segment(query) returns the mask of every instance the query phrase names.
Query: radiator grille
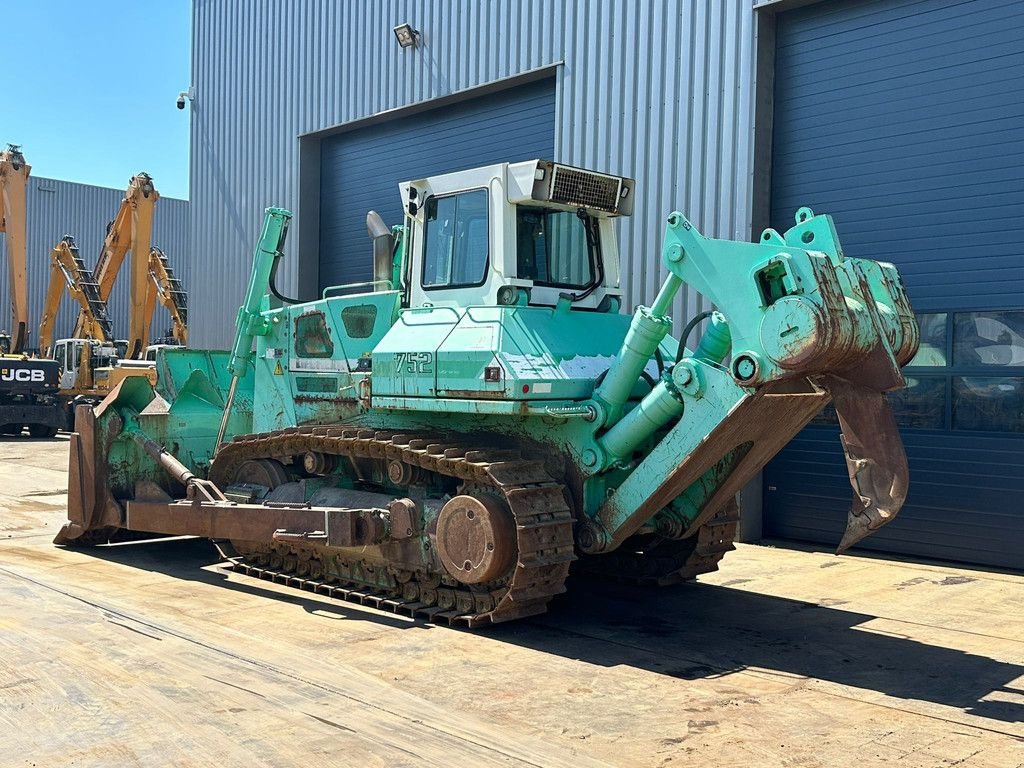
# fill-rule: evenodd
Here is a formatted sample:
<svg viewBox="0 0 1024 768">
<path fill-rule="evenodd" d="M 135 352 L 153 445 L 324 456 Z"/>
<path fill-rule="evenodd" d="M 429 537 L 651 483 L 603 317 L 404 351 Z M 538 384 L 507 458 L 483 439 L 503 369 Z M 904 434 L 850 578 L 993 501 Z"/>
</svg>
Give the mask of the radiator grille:
<svg viewBox="0 0 1024 768">
<path fill-rule="evenodd" d="M 617 211 L 620 195 L 621 179 L 592 173 L 557 165 L 554 169 L 550 198 L 552 202 L 568 205 L 598 209 L 613 213 Z"/>
</svg>

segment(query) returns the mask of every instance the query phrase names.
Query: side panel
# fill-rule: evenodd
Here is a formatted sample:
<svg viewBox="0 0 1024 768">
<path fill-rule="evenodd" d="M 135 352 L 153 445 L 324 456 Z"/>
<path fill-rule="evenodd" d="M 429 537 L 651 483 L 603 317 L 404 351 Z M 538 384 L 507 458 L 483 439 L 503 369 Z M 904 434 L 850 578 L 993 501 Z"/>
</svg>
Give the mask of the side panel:
<svg viewBox="0 0 1024 768">
<path fill-rule="evenodd" d="M 563 400 L 590 398 L 596 380 L 609 368 L 629 327 L 629 316 L 581 311 L 560 311 L 546 307 L 506 307 L 471 307 L 461 311 L 450 308 L 418 308 L 406 311 L 373 353 L 373 392 L 374 396 L 435 397 L 458 399 Z M 663 351 L 667 358 L 674 354 L 673 341 L 667 339 Z M 634 396 L 645 395 L 651 385 L 640 382 Z M 652 378 L 660 375 L 656 363 L 650 362 L 647 372 Z"/>
<path fill-rule="evenodd" d="M 393 326 L 397 316 L 400 298 L 398 292 L 389 291 L 331 298 L 267 312 L 271 328 L 270 335 L 257 338 L 255 363 L 256 377 L 256 396 L 254 404 L 254 425 L 259 432 L 294 425 L 336 423 L 352 417 L 359 410 L 358 399 L 363 380 L 369 376 L 372 364 L 371 353 Z"/>
<path fill-rule="evenodd" d="M 436 355 L 438 348 L 459 322 L 460 314 L 452 308 L 416 308 L 403 311 L 395 324 L 373 351 L 373 394 L 378 395 L 391 395 L 421 397 L 432 397 L 436 395 Z"/>
</svg>

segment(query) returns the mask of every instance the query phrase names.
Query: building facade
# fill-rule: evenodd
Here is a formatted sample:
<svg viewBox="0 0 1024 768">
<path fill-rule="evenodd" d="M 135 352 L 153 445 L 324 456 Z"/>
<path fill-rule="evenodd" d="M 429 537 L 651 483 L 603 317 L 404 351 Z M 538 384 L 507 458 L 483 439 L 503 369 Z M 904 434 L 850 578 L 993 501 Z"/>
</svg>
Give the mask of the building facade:
<svg viewBox="0 0 1024 768">
<path fill-rule="evenodd" d="M 38 328 L 50 279 L 50 251 L 64 235 L 72 235 L 86 266 L 94 267 L 105 237 L 107 226 L 115 216 L 125 193 L 125 189 L 114 189 L 59 180 L 30 176 L 26 204 L 30 323 L 28 348 L 36 348 Z M 187 291 L 191 272 L 188 255 L 189 235 L 189 205 L 187 201 L 162 196 L 157 203 L 153 225 L 152 244 L 162 249 L 168 257 L 169 263 Z M 128 279 L 122 278 L 116 282 L 108 307 L 116 335 L 122 339 L 128 328 Z M 54 339 L 66 338 L 72 334 L 78 314 L 78 306 L 65 290 L 54 326 Z M 0 238 L 0 301 L 5 313 L 0 320 L 0 331 L 11 323 L 10 310 L 9 274 L 6 265 L 6 238 Z M 151 332 L 152 339 L 164 334 L 170 323 L 168 313 L 159 304 L 155 312 Z M 26 159 L 31 163 L 31 152 L 26 147 Z"/>
<path fill-rule="evenodd" d="M 926 352 L 898 403 L 915 481 L 902 518 L 866 544 L 886 551 L 1020 567 L 1024 543 L 1024 241 L 1021 132 L 1024 13 L 1017 2 L 945 0 L 677 0 L 640 2 L 567 0 L 373 0 L 351 3 L 316 0 L 194 0 L 193 7 L 191 302 L 196 343 L 223 346 L 231 340 L 237 301 L 248 277 L 251 250 L 265 206 L 280 205 L 296 213 L 281 282 L 293 295 L 308 299 L 331 285 L 370 279 L 370 249 L 362 220 L 372 207 L 391 223 L 399 220 L 397 181 L 494 162 L 542 157 L 637 179 L 635 211 L 619 228 L 627 309 L 651 300 L 663 277 L 658 257 L 665 217 L 678 208 L 709 236 L 750 240 L 767 224 L 786 229 L 800 204 L 834 214 L 848 253 L 893 261 L 903 270 L 927 334 Z M 834 423 L 814 424 L 765 471 L 764 485 L 750 490 L 747 509 L 756 509 L 763 489 L 764 528 L 769 535 L 835 544 L 850 498 Z M 673 311 L 679 325 L 707 306 L 693 291 L 680 293 Z M 405 22 L 416 30 L 415 46 L 400 48 L 392 29 Z"/>
</svg>

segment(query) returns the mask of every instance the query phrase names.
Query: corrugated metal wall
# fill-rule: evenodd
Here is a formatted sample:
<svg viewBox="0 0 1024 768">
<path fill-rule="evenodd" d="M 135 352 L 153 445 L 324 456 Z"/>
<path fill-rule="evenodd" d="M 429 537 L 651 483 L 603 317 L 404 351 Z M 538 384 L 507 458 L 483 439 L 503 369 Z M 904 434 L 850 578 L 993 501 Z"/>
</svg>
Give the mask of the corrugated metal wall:
<svg viewBox="0 0 1024 768">
<path fill-rule="evenodd" d="M 63 235 L 73 235 L 87 266 L 94 267 L 105 236 L 107 224 L 115 215 L 126 191 L 31 176 L 27 196 L 28 258 L 29 266 L 30 326 L 29 347 L 36 346 L 38 326 L 49 282 L 50 250 Z M 176 275 L 181 277 L 185 289 L 190 290 L 193 271 L 188 257 L 189 225 L 189 202 L 162 196 L 156 207 L 152 243 L 164 250 Z M 128 284 L 125 278 L 115 284 L 110 307 L 116 333 L 120 339 L 127 333 L 128 315 Z M 0 329 L 9 328 L 11 321 L 8 271 L 5 238 L 0 235 Z M 65 291 L 54 331 L 57 339 L 71 335 L 77 315 L 77 305 Z M 169 324 L 167 311 L 158 306 L 154 316 L 153 334 L 163 334 Z"/>
<path fill-rule="evenodd" d="M 190 306 L 196 344 L 225 346 L 230 340 L 264 206 L 298 206 L 298 136 L 561 62 L 556 75 L 555 160 L 638 178 L 636 211 L 621 229 L 625 288 L 631 304 L 651 300 L 662 278 L 659 252 L 665 215 L 677 207 L 709 235 L 748 239 L 750 231 L 753 121 L 753 13 L 750 0 L 609 1 L 517 0 L 366 0 L 357 4 L 294 0 L 193 0 L 192 249 L 196 260 Z M 401 50 L 390 29 L 403 21 L 413 24 L 422 34 L 418 48 Z M 676 315 L 683 318 L 705 307 L 690 294 L 677 301 Z M 295 288 L 297 258 L 290 252 L 284 287 Z"/>
</svg>

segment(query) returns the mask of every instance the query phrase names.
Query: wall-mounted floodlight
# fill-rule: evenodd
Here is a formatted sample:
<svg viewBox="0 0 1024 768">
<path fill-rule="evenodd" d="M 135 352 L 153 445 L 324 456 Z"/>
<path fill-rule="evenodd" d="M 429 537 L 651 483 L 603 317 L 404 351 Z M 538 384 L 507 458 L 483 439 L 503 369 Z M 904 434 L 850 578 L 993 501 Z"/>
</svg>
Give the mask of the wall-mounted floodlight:
<svg viewBox="0 0 1024 768">
<path fill-rule="evenodd" d="M 411 24 L 407 23 L 402 24 L 394 27 L 393 31 L 400 47 L 404 49 L 416 46 L 419 32 L 413 28 Z"/>
</svg>

